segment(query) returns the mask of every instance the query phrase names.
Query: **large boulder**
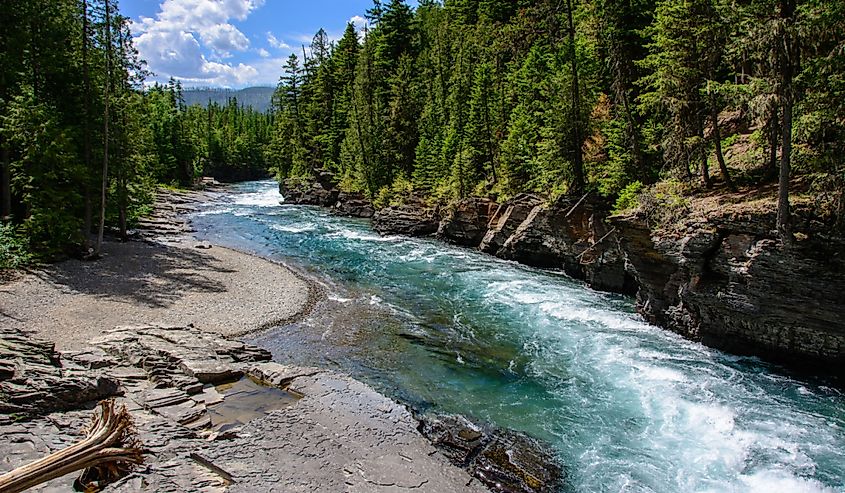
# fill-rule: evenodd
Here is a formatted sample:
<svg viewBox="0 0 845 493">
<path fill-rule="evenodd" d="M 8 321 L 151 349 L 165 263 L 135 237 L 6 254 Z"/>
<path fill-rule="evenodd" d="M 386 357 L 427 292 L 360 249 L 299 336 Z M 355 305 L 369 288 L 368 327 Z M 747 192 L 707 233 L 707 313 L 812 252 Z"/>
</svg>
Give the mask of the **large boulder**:
<svg viewBox="0 0 845 493">
<path fill-rule="evenodd" d="M 333 209 L 334 212 L 342 216 L 365 218 L 372 218 L 375 212 L 373 205 L 362 193 L 354 193 L 340 192 Z"/>
<path fill-rule="evenodd" d="M 640 287 L 637 296 L 638 311 L 649 320 L 711 346 L 743 354 L 755 354 L 771 360 L 821 367 L 841 375 L 845 371 L 845 240 L 812 233 L 799 235 L 794 243 L 784 244 L 769 229 L 775 223 L 774 213 L 726 213 L 706 218 L 695 218 L 680 228 L 652 231 L 643 217 L 633 215 L 610 218 L 620 232 L 621 245 Z"/>
<path fill-rule="evenodd" d="M 326 188 L 318 182 L 303 183 L 298 180 L 287 179 L 280 183 L 280 193 L 284 198 L 284 202 L 288 204 L 305 205 L 314 205 L 324 207 L 331 207 L 336 203 L 340 192 L 333 188 Z"/>
<path fill-rule="evenodd" d="M 379 234 L 395 234 L 411 236 L 424 236 L 436 233 L 438 228 L 438 214 L 436 209 L 428 206 L 421 198 L 412 195 L 405 203 L 399 206 L 392 206 L 378 210 L 373 217 L 373 227 Z"/>
<path fill-rule="evenodd" d="M 488 228 L 478 248 L 483 252 L 496 255 L 504 244 L 528 216 L 534 208 L 543 202 L 539 197 L 529 194 L 519 194 L 514 198 L 498 206 L 488 224 Z"/>
<path fill-rule="evenodd" d="M 459 201 L 447 209 L 437 231 L 437 236 L 443 239 L 462 246 L 477 247 L 486 234 L 489 221 L 496 211 L 498 205 L 490 199 L 473 197 Z"/>
</svg>

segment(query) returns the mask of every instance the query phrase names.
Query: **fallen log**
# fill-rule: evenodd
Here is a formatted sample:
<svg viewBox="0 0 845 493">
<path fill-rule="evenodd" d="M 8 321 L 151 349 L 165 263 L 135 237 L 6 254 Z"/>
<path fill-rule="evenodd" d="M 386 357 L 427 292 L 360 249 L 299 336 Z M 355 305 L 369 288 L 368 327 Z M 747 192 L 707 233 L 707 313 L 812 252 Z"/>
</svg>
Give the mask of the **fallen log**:
<svg viewBox="0 0 845 493">
<path fill-rule="evenodd" d="M 143 462 L 143 453 L 129 413 L 124 405 L 115 410 L 114 399 L 100 401 L 100 413 L 95 413 L 85 439 L 78 443 L 0 476 L 0 493 L 17 493 L 76 471 L 84 470 L 77 482 L 85 488 L 97 481 L 101 486 L 121 477 Z"/>
</svg>

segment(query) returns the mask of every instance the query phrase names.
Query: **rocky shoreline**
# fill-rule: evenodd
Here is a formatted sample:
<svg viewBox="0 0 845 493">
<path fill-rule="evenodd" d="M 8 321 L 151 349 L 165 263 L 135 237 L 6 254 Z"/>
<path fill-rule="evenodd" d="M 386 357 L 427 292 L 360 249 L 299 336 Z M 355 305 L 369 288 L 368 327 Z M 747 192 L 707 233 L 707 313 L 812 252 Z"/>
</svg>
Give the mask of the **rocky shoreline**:
<svg viewBox="0 0 845 493">
<path fill-rule="evenodd" d="M 282 320 L 260 311 L 266 321 L 244 329 L 207 332 L 204 326 L 154 323 L 96 328 L 68 349 L 57 351 L 54 343 L 22 329 L 23 318 L 9 318 L 0 331 L 0 432 L 9 439 L 0 445 L 0 474 L 78 441 L 96 400 L 114 398 L 129 409 L 148 455 L 145 465 L 106 490 L 113 491 L 267 491 L 280 487 L 287 491 L 468 491 L 555 492 L 563 480 L 563 470 L 546 446 L 528 436 L 471 422 L 460 416 L 419 415 L 352 378 L 334 371 L 273 363 L 269 351 L 231 339 L 301 318 L 324 296 L 318 283 L 279 264 L 303 285 L 308 295 L 298 312 Z M 196 211 L 199 202 L 215 199 L 215 192 L 163 192 L 159 197 L 154 214 L 140 225 L 135 237 L 144 240 L 123 245 L 179 252 L 245 254 L 194 240 L 185 214 Z M 41 491 L 68 491 L 74 478 L 66 477 L 49 482 Z"/>
<path fill-rule="evenodd" d="M 79 432 L 90 415 L 90 401 L 110 397 L 129 409 L 146 452 L 146 463 L 133 473 L 108 487 L 108 491 L 269 491 L 280 488 L 286 491 L 382 491 L 384 487 L 444 492 L 488 491 L 464 470 L 449 464 L 417 430 L 418 423 L 405 407 L 382 396 L 369 387 L 346 376 L 315 368 L 299 368 L 272 363 L 267 351 L 189 327 L 129 326 L 109 330 L 86 351 L 56 353 L 49 342 L 36 340 L 19 331 L 4 329 L 0 335 L 2 359 L 16 361 L 14 370 L 5 369 L 0 388 L 0 432 L 7 439 L 0 443 L 3 470 L 14 468 L 79 439 Z M 251 395 L 228 391 L 221 384 L 236 383 L 246 378 L 253 388 Z M 65 477 L 49 483 L 46 490 L 67 491 L 74 479 Z M 259 412 L 239 404 L 246 399 L 265 405 Z"/>
<path fill-rule="evenodd" d="M 552 205 L 540 198 L 526 193 L 500 204 L 484 198 L 468 198 L 444 208 L 429 206 L 421 197 L 407 197 L 402 204 L 375 211 L 361 194 L 340 193 L 330 173 L 323 172 L 317 181 L 304 185 L 290 181 L 279 184 L 287 203 L 324 206 L 340 214 L 373 219 L 373 229 L 382 234 L 438 237 L 442 240 L 536 267 L 558 269 L 598 290 L 637 296 L 636 308 L 648 321 L 710 346 L 740 354 L 754 355 L 816 374 L 845 377 L 845 239 L 826 233 L 826 228 L 809 214 L 797 211 L 796 242 L 785 246 L 771 230 L 774 220 L 772 209 L 732 205 L 732 198 L 702 214 L 695 214 L 671 231 L 653 227 L 642 215 L 610 216 L 609 205 L 592 195 L 563 199 Z"/>
</svg>

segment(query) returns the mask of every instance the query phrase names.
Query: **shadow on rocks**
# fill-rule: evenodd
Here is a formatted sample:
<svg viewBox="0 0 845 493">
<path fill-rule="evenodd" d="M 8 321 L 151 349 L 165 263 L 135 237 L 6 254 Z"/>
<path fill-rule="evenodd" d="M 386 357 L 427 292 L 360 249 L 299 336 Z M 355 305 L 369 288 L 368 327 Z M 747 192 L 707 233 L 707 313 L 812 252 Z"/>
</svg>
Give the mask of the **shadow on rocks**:
<svg viewBox="0 0 845 493">
<path fill-rule="evenodd" d="M 191 249 L 166 247 L 138 242 L 124 243 L 105 243 L 104 248 L 105 257 L 95 262 L 72 260 L 53 265 L 38 273 L 42 280 L 76 292 L 107 298 L 115 301 L 140 304 L 153 308 L 166 308 L 190 293 L 220 293 L 228 291 L 220 280 L 214 278 L 214 274 L 226 274 L 236 272 L 223 266 L 222 262 L 210 254 Z"/>
</svg>

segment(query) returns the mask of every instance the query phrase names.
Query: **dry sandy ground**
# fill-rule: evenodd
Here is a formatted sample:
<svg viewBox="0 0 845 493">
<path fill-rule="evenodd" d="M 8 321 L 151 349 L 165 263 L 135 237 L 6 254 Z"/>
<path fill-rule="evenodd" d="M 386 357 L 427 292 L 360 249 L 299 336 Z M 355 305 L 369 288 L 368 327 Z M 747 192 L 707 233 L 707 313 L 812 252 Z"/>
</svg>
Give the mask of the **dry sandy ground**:
<svg viewBox="0 0 845 493">
<path fill-rule="evenodd" d="M 217 246 L 207 249 L 196 249 L 190 241 L 182 247 L 136 242 L 121 243 L 109 242 L 104 245 L 104 259 L 92 262 L 70 260 L 43 268 L 0 286 L 0 324 L 25 329 L 56 343 L 58 350 L 82 349 L 105 330 L 119 325 L 160 323 L 181 325 L 192 324 L 199 328 L 229 336 L 234 336 L 291 320 L 308 311 L 313 303 L 313 288 L 287 268 L 266 260 Z"/>
</svg>

